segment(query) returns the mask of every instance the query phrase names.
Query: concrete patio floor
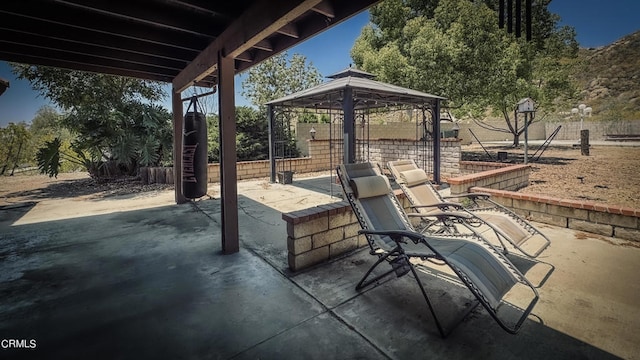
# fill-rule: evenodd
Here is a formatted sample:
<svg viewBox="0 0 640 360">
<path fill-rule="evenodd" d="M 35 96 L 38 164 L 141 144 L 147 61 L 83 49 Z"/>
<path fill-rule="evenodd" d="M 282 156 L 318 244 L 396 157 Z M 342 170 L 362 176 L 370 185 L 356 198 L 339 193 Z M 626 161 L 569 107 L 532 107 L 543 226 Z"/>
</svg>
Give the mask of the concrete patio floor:
<svg viewBox="0 0 640 360">
<path fill-rule="evenodd" d="M 353 287 L 375 259 L 362 250 L 294 275 L 287 268 L 286 227 L 280 213 L 340 200 L 325 193 L 331 183 L 325 178 L 295 179 L 292 185 L 269 184 L 263 180 L 239 182 L 240 252 L 232 255 L 220 254 L 220 201 L 213 186 L 209 189 L 215 198 L 174 206 L 173 191 L 98 199 L 55 199 L 0 208 L 0 339 L 35 340 L 35 349 L 0 349 L 0 358 L 67 359 L 71 358 L 172 359 L 463 359 L 474 358 L 507 359 L 598 359 L 615 358 L 640 359 L 640 249 L 637 244 L 537 223 L 552 240 L 552 246 L 541 257 L 556 268 L 539 292 L 541 299 L 517 336 L 505 333 L 481 307 L 477 308 L 445 339 L 441 338 L 411 276 L 389 280 L 358 293 Z M 420 275 L 431 290 L 437 308 L 448 310 L 452 303 L 464 303 L 471 295 L 455 284 L 427 275 Z"/>
</svg>

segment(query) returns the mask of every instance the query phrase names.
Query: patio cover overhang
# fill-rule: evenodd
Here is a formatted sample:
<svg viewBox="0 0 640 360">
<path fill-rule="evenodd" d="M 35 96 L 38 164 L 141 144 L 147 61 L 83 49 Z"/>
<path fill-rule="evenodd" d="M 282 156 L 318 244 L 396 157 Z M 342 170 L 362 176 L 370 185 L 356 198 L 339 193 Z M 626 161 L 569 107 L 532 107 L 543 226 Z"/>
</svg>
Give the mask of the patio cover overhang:
<svg viewBox="0 0 640 360">
<path fill-rule="evenodd" d="M 246 0 L 224 1 L 184 0 L 111 1 L 101 0 L 29 0 L 29 1 L 0 1 L 0 60 L 125 76 L 148 80 L 171 82 L 173 86 L 172 97 L 174 121 L 174 156 L 175 198 L 177 203 L 186 202 L 181 190 L 182 178 L 182 136 L 183 108 L 181 92 L 194 85 L 209 87 L 218 85 L 221 151 L 222 237 L 223 251 L 230 254 L 239 250 L 238 230 L 236 173 L 234 75 L 312 36 L 341 22 L 375 4 L 379 0 Z"/>
<path fill-rule="evenodd" d="M 275 108 L 281 107 L 301 109 L 338 109 L 342 111 L 344 118 L 344 138 L 345 144 L 344 163 L 352 163 L 355 159 L 355 147 L 356 139 L 354 119 L 354 111 L 364 109 L 372 109 L 390 107 L 405 106 L 420 109 L 430 109 L 433 114 L 433 134 L 440 134 L 440 103 L 447 98 L 373 80 L 375 75 L 353 68 L 348 68 L 340 72 L 327 77 L 333 80 L 269 102 L 267 104 L 271 128 L 274 128 L 272 123 L 274 118 L 273 112 Z M 434 180 L 436 184 L 440 182 L 440 137 L 435 135 L 433 144 L 434 168 Z M 275 158 L 270 156 L 271 163 L 272 181 L 275 177 Z M 269 143 L 272 148 L 273 143 Z"/>
</svg>

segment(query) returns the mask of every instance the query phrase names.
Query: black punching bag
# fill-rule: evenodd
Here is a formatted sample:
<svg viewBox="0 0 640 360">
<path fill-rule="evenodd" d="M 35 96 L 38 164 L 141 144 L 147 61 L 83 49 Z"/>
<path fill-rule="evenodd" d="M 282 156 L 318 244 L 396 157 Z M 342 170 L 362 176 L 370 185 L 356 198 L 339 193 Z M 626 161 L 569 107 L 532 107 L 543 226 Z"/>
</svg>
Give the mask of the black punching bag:
<svg viewBox="0 0 640 360">
<path fill-rule="evenodd" d="M 192 199 L 199 198 L 205 195 L 207 191 L 207 172 L 208 168 L 207 147 L 207 128 L 205 114 L 198 112 L 187 112 L 184 117 L 184 130 L 182 160 L 182 171 L 183 195 L 187 198 Z"/>
</svg>

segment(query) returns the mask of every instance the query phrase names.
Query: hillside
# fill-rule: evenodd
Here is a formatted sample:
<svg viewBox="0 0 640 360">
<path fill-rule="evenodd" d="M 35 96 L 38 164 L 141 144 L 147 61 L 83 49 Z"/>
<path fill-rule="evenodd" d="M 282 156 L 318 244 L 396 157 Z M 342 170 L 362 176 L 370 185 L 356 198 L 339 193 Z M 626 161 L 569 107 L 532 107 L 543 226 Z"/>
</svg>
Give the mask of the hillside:
<svg viewBox="0 0 640 360">
<path fill-rule="evenodd" d="M 609 120 L 619 120 L 623 119 L 634 120 L 640 119 L 640 30 L 622 38 L 607 46 L 580 50 L 578 64 L 575 69 L 573 77 L 577 83 L 578 89 L 582 89 L 579 100 L 589 104 L 594 110 L 594 117 Z"/>
</svg>

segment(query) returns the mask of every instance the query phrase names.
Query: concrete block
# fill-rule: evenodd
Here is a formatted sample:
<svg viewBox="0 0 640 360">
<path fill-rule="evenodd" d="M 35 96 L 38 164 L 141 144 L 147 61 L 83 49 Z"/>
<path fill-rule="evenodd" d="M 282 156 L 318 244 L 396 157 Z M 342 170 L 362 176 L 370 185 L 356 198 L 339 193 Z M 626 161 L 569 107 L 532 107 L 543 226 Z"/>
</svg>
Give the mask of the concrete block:
<svg viewBox="0 0 640 360">
<path fill-rule="evenodd" d="M 287 237 L 287 247 L 289 252 L 295 255 L 312 250 L 312 245 L 311 236 L 307 236 L 302 238 L 296 239 L 291 237 Z"/>
<path fill-rule="evenodd" d="M 613 236 L 613 226 L 606 224 L 593 223 L 588 221 L 573 219 L 569 219 L 568 223 L 568 227 L 572 229 L 598 234 L 606 236 Z"/>
<path fill-rule="evenodd" d="M 356 249 L 358 246 L 358 242 L 357 238 L 353 237 L 352 238 L 348 238 L 335 243 L 329 244 L 329 257 L 332 258 L 345 253 L 352 250 Z"/>
<path fill-rule="evenodd" d="M 565 228 L 568 227 L 568 218 L 563 216 L 555 215 L 550 214 L 531 211 L 529 214 L 529 219 L 533 221 L 549 224 Z"/>
<path fill-rule="evenodd" d="M 627 216 L 619 214 L 615 214 L 597 211 L 589 211 L 589 220 L 593 222 L 610 224 L 616 226 L 630 228 L 638 228 L 638 218 L 631 216 Z"/>
<path fill-rule="evenodd" d="M 509 208 L 513 208 L 513 199 L 508 197 L 496 196 L 492 196 L 491 199 L 501 205 Z"/>
<path fill-rule="evenodd" d="M 344 231 L 342 227 L 337 228 L 322 232 L 316 233 L 311 235 L 312 242 L 312 246 L 314 249 L 326 246 L 326 245 L 340 241 L 344 239 Z"/>
<path fill-rule="evenodd" d="M 547 204 L 545 203 L 537 202 L 528 200 L 514 199 L 513 200 L 513 205 L 511 205 L 515 208 L 533 211 L 537 212 L 546 213 L 547 211 Z"/>
<path fill-rule="evenodd" d="M 640 230 L 632 229 L 621 227 L 614 227 L 614 237 L 622 239 L 635 241 L 640 242 Z"/>
<path fill-rule="evenodd" d="M 528 210 L 521 209 L 517 208 L 511 208 L 512 211 L 518 215 L 526 219 L 528 219 L 530 215 L 530 211 Z"/>
<path fill-rule="evenodd" d="M 328 230 L 328 216 L 324 216 L 305 222 L 299 223 L 295 225 L 288 223 L 287 230 L 288 236 L 295 238 L 301 238 L 306 236 L 323 232 Z"/>
<path fill-rule="evenodd" d="M 296 255 L 288 252 L 288 260 L 289 266 L 292 271 L 297 271 L 319 263 L 325 261 L 329 259 L 329 247 L 325 245 L 325 247 L 314 249 L 310 251 Z"/>
<path fill-rule="evenodd" d="M 329 225 L 328 224 L 329 229 L 333 229 L 338 227 L 342 227 L 346 225 L 350 224 L 354 222 L 353 215 L 352 211 L 346 211 L 337 214 L 329 215 L 329 217 L 328 221 Z"/>
<path fill-rule="evenodd" d="M 366 237 L 367 236 L 362 235 L 358 235 L 357 238 L 358 243 L 358 247 L 362 247 L 369 246 L 368 241 Z"/>
<path fill-rule="evenodd" d="M 358 231 L 362 230 L 361 229 L 361 227 L 358 222 L 353 224 L 345 225 L 344 230 L 344 238 L 347 238 L 354 237 L 358 236 Z"/>
<path fill-rule="evenodd" d="M 587 210 L 570 207 L 550 204 L 547 204 L 547 214 L 553 215 L 576 219 L 585 220 L 589 220 L 589 211 Z"/>
</svg>

